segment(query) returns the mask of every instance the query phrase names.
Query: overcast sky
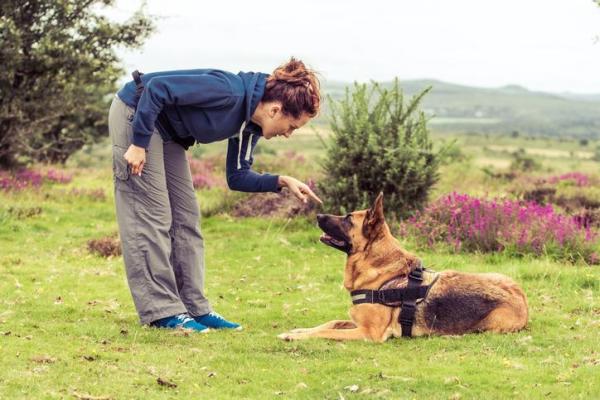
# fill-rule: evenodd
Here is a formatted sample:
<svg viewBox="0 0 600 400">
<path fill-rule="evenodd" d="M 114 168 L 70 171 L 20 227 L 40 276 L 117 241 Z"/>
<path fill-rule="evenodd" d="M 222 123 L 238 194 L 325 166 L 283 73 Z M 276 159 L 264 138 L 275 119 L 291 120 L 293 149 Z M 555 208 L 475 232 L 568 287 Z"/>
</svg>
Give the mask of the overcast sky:
<svg viewBox="0 0 600 400">
<path fill-rule="evenodd" d="M 153 71 L 189 68 L 217 68 L 233 71 L 260 71 L 269 73 L 293 54 L 321 73 L 324 80 L 348 81 L 389 80 L 397 76 L 402 80 L 428 78 L 475 86 L 495 87 L 516 83 L 534 91 L 600 93 L 600 8 L 590 0 L 319 0 L 288 1 L 284 0 L 255 0 L 251 1 L 147 0 L 146 12 L 157 17 L 157 31 L 140 50 L 120 52 L 127 70 Z M 109 14 L 113 19 L 122 20 L 139 7 L 140 1 L 118 0 L 116 6 Z"/>
</svg>

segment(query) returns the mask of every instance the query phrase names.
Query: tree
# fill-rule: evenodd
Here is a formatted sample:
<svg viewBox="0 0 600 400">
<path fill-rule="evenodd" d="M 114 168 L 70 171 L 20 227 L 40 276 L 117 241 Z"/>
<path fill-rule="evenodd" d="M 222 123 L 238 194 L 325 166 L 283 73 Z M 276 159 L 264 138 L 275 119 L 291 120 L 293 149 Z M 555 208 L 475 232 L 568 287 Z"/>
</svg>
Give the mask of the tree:
<svg viewBox="0 0 600 400">
<path fill-rule="evenodd" d="M 110 95 L 116 91 L 117 79 L 124 74 L 115 53 L 116 47 L 138 48 L 154 29 L 152 20 L 139 11 L 123 23 L 115 23 L 97 12 L 99 7 L 113 5 L 113 0 L 3 0 L 0 4 L 0 142 L 0 167 L 11 168 L 33 161 L 64 162 L 74 152 L 86 144 L 96 142 L 106 135 L 106 122 Z"/>
<path fill-rule="evenodd" d="M 331 122 L 332 138 L 327 145 L 327 156 L 322 165 L 326 176 L 318 185 L 326 200 L 326 206 L 339 214 L 368 207 L 379 192 L 384 191 L 387 212 L 393 217 L 402 218 L 424 205 L 431 187 L 438 179 L 437 170 L 441 160 L 441 154 L 446 148 L 436 152 L 429 137 L 424 113 L 417 110 L 419 103 L 429 88 L 405 103 L 398 79 L 390 89 L 385 89 L 375 83 L 371 86 L 355 84 L 352 94 L 347 88 L 345 99 L 336 104 L 332 100 Z"/>
</svg>

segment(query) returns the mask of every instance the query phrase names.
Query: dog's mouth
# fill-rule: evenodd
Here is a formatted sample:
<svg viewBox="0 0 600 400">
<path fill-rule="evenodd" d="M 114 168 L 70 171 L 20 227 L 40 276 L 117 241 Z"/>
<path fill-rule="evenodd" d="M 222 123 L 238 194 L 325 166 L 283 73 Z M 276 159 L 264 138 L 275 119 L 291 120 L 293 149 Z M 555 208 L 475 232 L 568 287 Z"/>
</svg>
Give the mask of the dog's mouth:
<svg viewBox="0 0 600 400">
<path fill-rule="evenodd" d="M 318 214 L 317 217 L 318 225 L 324 233 L 320 237 L 321 242 L 334 248 L 345 252 L 349 254 L 352 247 L 349 238 L 340 225 L 340 217 L 322 214 Z"/>
<path fill-rule="evenodd" d="M 344 240 L 332 237 L 332 236 L 326 233 L 323 233 L 319 238 L 321 242 L 325 244 L 335 248 L 342 251 L 347 252 L 349 251 L 349 244 Z"/>
<path fill-rule="evenodd" d="M 320 237 L 320 241 L 326 244 L 338 247 L 342 247 L 346 245 L 346 242 L 342 240 L 336 239 L 326 233 L 323 233 Z"/>
</svg>

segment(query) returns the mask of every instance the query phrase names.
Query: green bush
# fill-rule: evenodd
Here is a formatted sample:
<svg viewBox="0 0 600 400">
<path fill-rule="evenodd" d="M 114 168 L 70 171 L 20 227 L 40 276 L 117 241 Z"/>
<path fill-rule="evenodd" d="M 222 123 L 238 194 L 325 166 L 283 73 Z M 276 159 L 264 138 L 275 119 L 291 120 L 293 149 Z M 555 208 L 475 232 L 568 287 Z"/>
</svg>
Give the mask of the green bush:
<svg viewBox="0 0 600 400">
<path fill-rule="evenodd" d="M 380 191 L 384 191 L 388 217 L 403 218 L 424 205 L 432 185 L 438 180 L 438 169 L 442 154 L 449 146 L 434 152 L 426 125 L 426 117 L 418 108 L 420 101 L 430 88 L 425 90 L 405 103 L 399 83 L 397 79 L 388 90 L 375 83 L 369 86 L 365 84 L 355 84 L 352 93 L 347 88 L 345 99 L 335 103 L 330 97 L 332 135 L 326 146 L 327 155 L 322 163 L 325 177 L 317 184 L 323 199 L 331 212 L 344 213 L 357 209 L 367 208 Z"/>
<path fill-rule="evenodd" d="M 528 172 L 537 171 L 541 169 L 540 163 L 536 161 L 533 157 L 527 155 L 524 149 L 521 148 L 516 151 L 512 153 L 513 160 L 512 160 L 509 168 L 511 171 L 515 171 Z"/>
</svg>

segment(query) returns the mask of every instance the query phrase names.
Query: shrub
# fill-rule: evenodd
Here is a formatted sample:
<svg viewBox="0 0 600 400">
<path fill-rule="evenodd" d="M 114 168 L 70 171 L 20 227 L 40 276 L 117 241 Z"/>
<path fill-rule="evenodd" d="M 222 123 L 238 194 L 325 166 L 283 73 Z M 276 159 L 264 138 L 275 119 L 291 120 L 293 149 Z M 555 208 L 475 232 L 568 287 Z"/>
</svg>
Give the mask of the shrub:
<svg viewBox="0 0 600 400">
<path fill-rule="evenodd" d="M 553 176 L 547 179 L 547 182 L 552 184 L 561 183 L 565 183 L 573 185 L 580 187 L 586 187 L 592 184 L 597 184 L 598 180 L 589 176 L 589 175 L 579 172 L 571 172 L 558 176 Z"/>
<path fill-rule="evenodd" d="M 209 159 L 197 160 L 198 159 L 189 158 L 190 169 L 192 175 L 193 185 L 195 189 L 209 189 L 215 187 L 224 187 L 225 183 L 224 178 L 218 179 L 214 173 L 215 169 L 215 165 L 213 161 Z"/>
<path fill-rule="evenodd" d="M 528 201 L 534 201 L 540 204 L 554 204 L 561 207 L 565 212 L 571 215 L 579 215 L 588 224 L 596 226 L 600 225 L 599 215 L 597 211 L 600 207 L 600 189 L 597 187 L 599 182 L 597 177 L 588 175 L 580 172 L 570 172 L 562 175 L 547 177 L 547 178 L 522 175 L 514 183 L 510 190 L 514 194 L 520 199 Z"/>
<path fill-rule="evenodd" d="M 330 100 L 332 107 L 331 129 L 333 138 L 326 144 L 327 154 L 322 166 L 325 176 L 318 184 L 327 206 L 334 212 L 344 213 L 350 210 L 368 208 L 377 192 L 383 191 L 386 196 L 387 209 L 397 218 L 405 217 L 425 203 L 431 187 L 438 179 L 438 169 L 444 148 L 436 152 L 429 137 L 424 113 L 416 110 L 429 88 L 405 103 L 399 84 L 396 79 L 391 89 L 385 89 L 375 83 L 371 86 L 355 84 L 352 94 L 347 88 L 345 99 L 337 103 Z"/>
<path fill-rule="evenodd" d="M 541 165 L 535 159 L 530 156 L 527 156 L 524 149 L 520 149 L 513 153 L 512 152 L 513 159 L 510 166 L 510 170 L 514 170 L 518 171 L 529 172 L 539 170 L 541 169 Z"/>
<path fill-rule="evenodd" d="M 596 233 L 585 227 L 575 218 L 555 213 L 551 205 L 543 206 L 533 202 L 521 202 L 509 200 L 481 199 L 462 194 L 453 193 L 439 199 L 401 225 L 401 235 L 412 235 L 419 243 L 432 247 L 439 244 L 447 244 L 455 251 L 507 252 L 517 254 L 551 255 L 559 259 L 574 261 L 583 258 L 589 261 L 595 259 L 594 247 L 596 243 Z"/>
<path fill-rule="evenodd" d="M 72 175 L 64 171 L 50 168 L 46 171 L 45 178 L 48 181 L 57 183 L 61 183 L 63 184 L 71 182 L 72 178 Z"/>
<path fill-rule="evenodd" d="M 14 172 L 0 170 L 0 190 L 11 191 L 9 190 L 18 191 L 27 188 L 36 188 L 40 186 L 45 182 L 60 183 L 68 183 L 72 180 L 72 176 L 64 171 L 53 169 L 48 169 L 45 173 L 37 170 L 29 169 L 21 169 Z"/>
<path fill-rule="evenodd" d="M 7 191 L 13 190 L 16 191 L 21 190 L 28 187 L 38 187 L 41 185 L 43 178 L 39 172 L 23 169 L 16 172 L 12 173 L 5 171 L 0 171 L 0 189 Z"/>
</svg>

